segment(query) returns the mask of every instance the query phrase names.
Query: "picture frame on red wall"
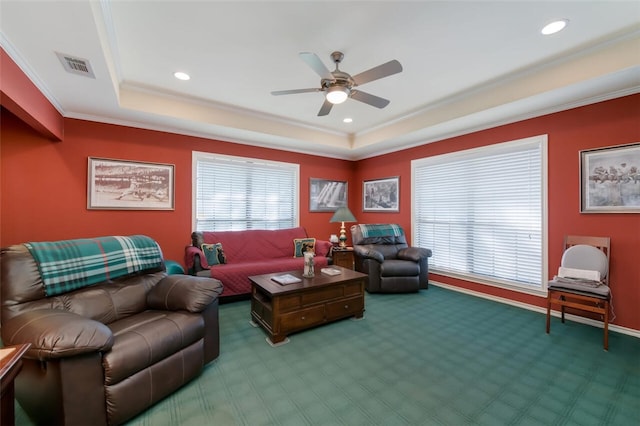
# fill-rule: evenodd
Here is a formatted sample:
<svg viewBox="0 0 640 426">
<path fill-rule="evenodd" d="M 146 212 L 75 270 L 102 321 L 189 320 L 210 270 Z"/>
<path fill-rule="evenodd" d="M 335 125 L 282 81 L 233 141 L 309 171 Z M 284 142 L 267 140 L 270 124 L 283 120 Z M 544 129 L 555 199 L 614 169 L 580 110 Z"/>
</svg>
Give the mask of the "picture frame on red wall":
<svg viewBox="0 0 640 426">
<path fill-rule="evenodd" d="M 628 144 L 580 151 L 581 201 L 581 213 L 640 213 L 640 142 Z"/>
<path fill-rule="evenodd" d="M 348 181 L 331 180 L 327 179 L 310 178 L 310 199 L 309 212 L 334 212 L 340 207 L 346 207 L 348 196 Z"/>
<path fill-rule="evenodd" d="M 139 161 L 110 159 L 89 157 L 88 162 L 87 209 L 118 210 L 175 210 L 174 183 L 174 164 L 151 163 Z"/>
<path fill-rule="evenodd" d="M 399 212 L 399 176 L 379 179 L 367 180 L 363 181 L 363 212 Z"/>
</svg>

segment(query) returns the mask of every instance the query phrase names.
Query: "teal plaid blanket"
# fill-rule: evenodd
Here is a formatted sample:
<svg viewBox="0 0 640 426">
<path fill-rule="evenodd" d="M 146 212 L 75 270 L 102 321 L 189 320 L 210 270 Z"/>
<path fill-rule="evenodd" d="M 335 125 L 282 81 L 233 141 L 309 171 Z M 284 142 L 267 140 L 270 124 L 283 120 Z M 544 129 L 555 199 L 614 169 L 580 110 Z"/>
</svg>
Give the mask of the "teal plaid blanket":
<svg viewBox="0 0 640 426">
<path fill-rule="evenodd" d="M 361 224 L 360 227 L 362 234 L 364 238 L 373 237 L 382 237 L 391 236 L 398 237 L 404 235 L 404 231 L 399 225 L 395 224 Z"/>
<path fill-rule="evenodd" d="M 30 242 L 25 244 L 37 263 L 44 286 L 46 296 L 53 296 L 129 274 L 154 268 L 160 268 L 163 263 L 162 253 L 157 243 L 151 238 L 141 235 L 127 237 L 119 236 L 69 240 L 52 242 Z"/>
</svg>

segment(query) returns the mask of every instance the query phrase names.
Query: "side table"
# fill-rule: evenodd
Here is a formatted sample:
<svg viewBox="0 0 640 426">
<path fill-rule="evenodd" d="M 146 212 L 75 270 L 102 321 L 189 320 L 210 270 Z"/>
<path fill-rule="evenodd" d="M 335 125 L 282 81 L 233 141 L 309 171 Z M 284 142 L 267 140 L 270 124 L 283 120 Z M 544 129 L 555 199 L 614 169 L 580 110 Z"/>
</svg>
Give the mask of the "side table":
<svg viewBox="0 0 640 426">
<path fill-rule="evenodd" d="M 25 352 L 30 348 L 31 344 L 27 343 L 14 346 L 5 347 L 0 349 L 0 405 L 1 411 L 0 420 L 0 424 L 10 426 L 15 425 L 14 408 L 14 380 L 22 367 L 22 363 L 21 359 Z"/>
<path fill-rule="evenodd" d="M 347 247 L 343 249 L 337 248 L 333 248 L 332 251 L 333 265 L 342 266 L 342 267 L 354 270 L 355 269 L 354 256 L 354 252 L 353 247 Z"/>
</svg>

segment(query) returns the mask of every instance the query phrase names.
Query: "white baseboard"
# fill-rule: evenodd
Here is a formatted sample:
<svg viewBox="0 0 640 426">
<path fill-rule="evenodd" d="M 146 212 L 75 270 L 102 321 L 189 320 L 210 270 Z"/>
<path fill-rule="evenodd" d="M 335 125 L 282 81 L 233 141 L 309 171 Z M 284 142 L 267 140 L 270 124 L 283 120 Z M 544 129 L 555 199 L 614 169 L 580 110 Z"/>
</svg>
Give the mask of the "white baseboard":
<svg viewBox="0 0 640 426">
<path fill-rule="evenodd" d="M 541 313 L 546 314 L 546 308 L 525 303 L 472 290 L 443 283 L 437 281 L 429 280 L 429 284 L 470 295 L 498 302 Z M 566 319 L 576 322 L 586 324 L 600 328 L 603 328 L 603 323 L 592 319 L 570 314 L 565 314 Z M 640 330 L 633 329 L 609 323 L 609 330 L 637 338 L 640 338 Z M 560 317 L 561 315 L 559 311 L 552 310 L 551 313 L 553 317 Z"/>
</svg>

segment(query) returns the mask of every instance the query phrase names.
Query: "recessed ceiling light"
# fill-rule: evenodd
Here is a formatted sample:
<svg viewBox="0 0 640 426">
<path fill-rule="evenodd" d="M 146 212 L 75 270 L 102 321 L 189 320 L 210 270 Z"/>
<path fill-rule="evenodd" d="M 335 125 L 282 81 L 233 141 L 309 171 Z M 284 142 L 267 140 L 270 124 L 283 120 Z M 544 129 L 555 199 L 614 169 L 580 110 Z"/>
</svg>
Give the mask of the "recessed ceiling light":
<svg viewBox="0 0 640 426">
<path fill-rule="evenodd" d="M 347 118 L 349 117 L 343 119 L 344 124 L 345 123 L 350 123 L 354 120 L 351 118 Z"/>
<path fill-rule="evenodd" d="M 546 25 L 540 32 L 544 35 L 550 35 L 558 32 L 564 29 L 568 23 L 569 21 L 566 19 L 562 19 L 564 20 L 560 20 L 554 21 Z"/>
<path fill-rule="evenodd" d="M 190 79 L 190 77 L 187 73 L 181 72 L 175 72 L 174 75 L 175 78 L 185 81 Z"/>
</svg>

